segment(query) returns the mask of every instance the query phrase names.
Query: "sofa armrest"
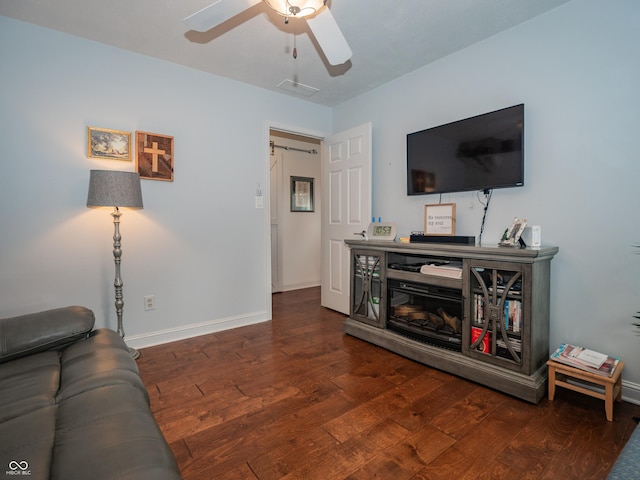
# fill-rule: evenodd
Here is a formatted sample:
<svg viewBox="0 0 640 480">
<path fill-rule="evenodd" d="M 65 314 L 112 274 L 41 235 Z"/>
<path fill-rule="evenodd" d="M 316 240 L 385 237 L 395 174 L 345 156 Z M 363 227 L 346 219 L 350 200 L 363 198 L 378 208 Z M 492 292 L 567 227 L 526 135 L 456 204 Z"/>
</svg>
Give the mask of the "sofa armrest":
<svg viewBox="0 0 640 480">
<path fill-rule="evenodd" d="M 94 327 L 95 319 L 93 312 L 85 307 L 77 306 L 71 306 L 13 317 L 0 319 L 0 363 L 42 351 L 63 347 L 87 336 Z"/>
</svg>

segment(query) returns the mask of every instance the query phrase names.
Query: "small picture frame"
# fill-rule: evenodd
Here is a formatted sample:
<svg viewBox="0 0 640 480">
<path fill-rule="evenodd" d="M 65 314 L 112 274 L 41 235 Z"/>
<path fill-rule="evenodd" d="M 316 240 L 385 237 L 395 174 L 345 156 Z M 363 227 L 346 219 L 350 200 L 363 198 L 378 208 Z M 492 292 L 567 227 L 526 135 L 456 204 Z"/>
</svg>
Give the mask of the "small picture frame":
<svg viewBox="0 0 640 480">
<path fill-rule="evenodd" d="M 451 203 L 449 204 L 439 204 L 425 205 L 424 222 L 424 235 L 454 236 L 456 232 L 456 203 Z"/>
<path fill-rule="evenodd" d="M 131 132 L 89 126 L 87 129 L 87 158 L 127 161 L 131 161 Z"/>
<path fill-rule="evenodd" d="M 524 242 L 521 242 L 521 237 L 524 230 L 527 224 L 527 220 L 515 217 L 511 225 L 506 229 L 500 242 L 499 243 L 500 246 L 515 247 L 520 246 L 520 247 L 524 246 Z"/>
<path fill-rule="evenodd" d="M 291 202 L 290 207 L 290 212 L 314 212 L 314 178 L 307 177 L 291 176 L 290 181 Z"/>
<path fill-rule="evenodd" d="M 136 131 L 136 170 L 140 175 L 141 179 L 168 181 L 172 182 L 174 178 L 174 137 L 160 134 L 140 131 Z"/>
</svg>

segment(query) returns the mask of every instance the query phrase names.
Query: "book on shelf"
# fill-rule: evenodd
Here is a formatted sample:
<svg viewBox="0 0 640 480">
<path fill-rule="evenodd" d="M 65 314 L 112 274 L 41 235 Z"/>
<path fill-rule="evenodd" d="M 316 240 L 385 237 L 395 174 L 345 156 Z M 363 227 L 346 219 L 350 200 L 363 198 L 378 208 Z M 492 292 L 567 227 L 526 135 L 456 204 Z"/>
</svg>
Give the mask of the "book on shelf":
<svg viewBox="0 0 640 480">
<path fill-rule="evenodd" d="M 512 349 L 516 352 L 520 352 L 522 351 L 521 340 L 514 338 L 509 338 L 509 343 Z M 496 342 L 497 346 L 506 349 L 504 350 L 508 349 L 508 347 L 506 343 L 503 339 L 497 339 Z"/>
<path fill-rule="evenodd" d="M 521 296 L 522 292 L 513 288 L 507 291 L 509 295 L 519 297 Z M 496 292 L 498 295 L 502 295 L 505 291 L 504 287 L 500 286 L 496 288 Z M 495 292 L 492 286 L 489 286 L 487 290 L 491 293 Z"/>
<path fill-rule="evenodd" d="M 491 354 L 491 343 L 490 338 L 491 334 L 488 330 L 475 349 L 486 354 Z M 475 343 L 482 335 L 483 329 L 476 327 L 471 327 L 471 344 Z"/>
<path fill-rule="evenodd" d="M 506 330 L 515 333 L 521 333 L 523 324 L 522 303 L 520 300 L 506 299 L 503 306 L 505 323 Z M 474 294 L 473 309 L 473 321 L 478 324 L 483 324 L 485 321 L 485 300 L 483 294 Z"/>
<path fill-rule="evenodd" d="M 571 366 L 593 374 L 604 376 L 611 376 L 619 362 L 618 358 L 610 356 L 581 347 L 568 344 L 563 344 L 550 356 L 551 360 Z"/>
<path fill-rule="evenodd" d="M 379 258 L 372 256 L 360 255 L 357 257 L 356 268 L 356 274 L 376 277 L 380 277 L 380 271 Z"/>
<path fill-rule="evenodd" d="M 420 273 L 425 274 L 445 277 L 455 279 L 462 279 L 462 266 L 460 263 L 459 265 L 454 262 L 449 262 L 451 263 L 445 265 L 439 264 L 427 264 L 423 265 L 420 269 Z"/>
<path fill-rule="evenodd" d="M 522 328 L 522 304 L 520 300 L 513 300 L 508 299 L 504 303 L 505 325 L 508 331 L 512 331 L 515 333 L 519 333 Z"/>
<path fill-rule="evenodd" d="M 474 322 L 480 324 L 484 323 L 485 317 L 485 307 L 484 296 L 480 294 L 474 294 L 474 307 L 473 311 L 474 317 Z"/>
</svg>

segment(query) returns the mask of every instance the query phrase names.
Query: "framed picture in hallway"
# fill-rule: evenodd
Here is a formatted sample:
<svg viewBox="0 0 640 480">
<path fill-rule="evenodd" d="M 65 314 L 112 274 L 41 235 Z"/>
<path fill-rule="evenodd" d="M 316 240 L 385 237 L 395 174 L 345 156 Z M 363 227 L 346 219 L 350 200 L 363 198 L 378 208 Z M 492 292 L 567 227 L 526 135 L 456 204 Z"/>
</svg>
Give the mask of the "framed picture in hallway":
<svg viewBox="0 0 640 480">
<path fill-rule="evenodd" d="M 140 131 L 136 131 L 136 170 L 140 175 L 141 179 L 173 181 L 174 177 L 174 137 L 170 136 L 147 132 Z"/>
<path fill-rule="evenodd" d="M 290 212 L 314 212 L 314 178 L 306 177 L 291 176 L 290 179 L 291 203 Z"/>
</svg>

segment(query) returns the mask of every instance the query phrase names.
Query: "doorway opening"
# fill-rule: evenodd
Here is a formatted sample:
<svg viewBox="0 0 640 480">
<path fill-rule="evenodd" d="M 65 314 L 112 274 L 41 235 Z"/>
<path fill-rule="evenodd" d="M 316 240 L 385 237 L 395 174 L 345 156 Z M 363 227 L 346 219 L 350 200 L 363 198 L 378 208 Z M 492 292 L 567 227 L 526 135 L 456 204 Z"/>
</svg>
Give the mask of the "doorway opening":
<svg viewBox="0 0 640 480">
<path fill-rule="evenodd" d="M 271 269 L 272 293 L 308 288 L 321 285 L 321 197 L 322 193 L 321 174 L 321 139 L 273 129 L 269 129 L 270 150 L 270 205 Z"/>
</svg>

